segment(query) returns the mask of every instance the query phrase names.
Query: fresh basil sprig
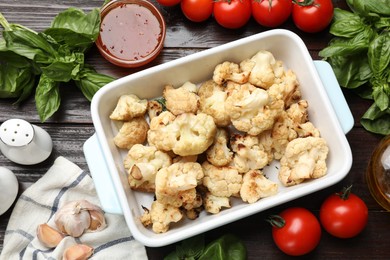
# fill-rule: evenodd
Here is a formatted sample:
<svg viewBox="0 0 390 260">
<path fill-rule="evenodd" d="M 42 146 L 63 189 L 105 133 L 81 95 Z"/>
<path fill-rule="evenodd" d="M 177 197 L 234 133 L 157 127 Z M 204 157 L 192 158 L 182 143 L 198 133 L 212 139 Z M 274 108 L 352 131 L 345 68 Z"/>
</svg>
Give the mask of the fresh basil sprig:
<svg viewBox="0 0 390 260">
<path fill-rule="evenodd" d="M 329 61 L 341 86 L 347 88 L 352 89 L 359 95 L 364 98 L 373 100 L 373 104 L 365 113 L 361 119 L 361 123 L 366 130 L 375 133 L 385 135 L 390 134 L 390 6 L 388 0 L 347 0 L 348 5 L 352 11 L 348 11 L 337 8 L 334 9 L 334 18 L 329 32 L 335 36 L 331 41 L 327 47 L 320 51 L 319 55 Z"/>
<path fill-rule="evenodd" d="M 53 20 L 50 27 L 43 32 L 36 32 L 22 25 L 9 23 L 0 12 L 0 23 L 4 29 L 2 33 L 3 38 L 0 38 L 0 98 L 18 98 L 16 103 L 20 103 L 30 96 L 35 91 L 36 108 L 42 123 L 50 117 L 59 109 L 61 100 L 59 88 L 70 81 L 74 81 L 87 99 L 91 100 L 96 91 L 115 79 L 110 76 L 97 73 L 93 68 L 85 63 L 85 52 L 91 48 L 98 36 L 101 22 L 98 7 L 88 13 L 76 8 L 69 8 L 58 14 Z"/>
</svg>

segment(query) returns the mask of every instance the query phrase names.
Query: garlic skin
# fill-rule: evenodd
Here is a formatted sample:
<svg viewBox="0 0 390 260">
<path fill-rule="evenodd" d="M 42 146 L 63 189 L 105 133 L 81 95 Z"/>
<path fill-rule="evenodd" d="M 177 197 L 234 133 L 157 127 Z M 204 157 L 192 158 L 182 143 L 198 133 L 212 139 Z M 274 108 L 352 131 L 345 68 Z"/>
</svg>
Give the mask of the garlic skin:
<svg viewBox="0 0 390 260">
<path fill-rule="evenodd" d="M 93 204 L 86 200 L 78 200 L 69 202 L 63 206 L 56 212 L 54 220 L 56 224 L 60 231 L 73 237 L 80 237 L 85 231 L 92 232 L 104 229 L 106 226 L 105 218 L 104 217 L 104 213 L 101 208 Z"/>
<path fill-rule="evenodd" d="M 40 242 L 46 247 L 49 248 L 53 248 L 57 246 L 65 236 L 65 235 L 61 233 L 47 224 L 45 223 L 43 224 L 38 225 L 37 230 L 37 237 Z"/>
<path fill-rule="evenodd" d="M 94 249 L 91 247 L 87 245 L 81 244 L 76 244 L 66 249 L 63 254 L 63 260 L 85 260 L 89 258 L 93 253 Z"/>
</svg>

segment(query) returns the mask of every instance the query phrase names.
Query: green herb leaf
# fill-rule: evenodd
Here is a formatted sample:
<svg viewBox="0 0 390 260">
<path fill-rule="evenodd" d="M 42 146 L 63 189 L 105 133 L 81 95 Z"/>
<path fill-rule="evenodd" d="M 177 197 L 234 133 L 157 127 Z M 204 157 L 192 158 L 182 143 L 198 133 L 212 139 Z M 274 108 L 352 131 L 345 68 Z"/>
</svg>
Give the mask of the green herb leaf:
<svg viewBox="0 0 390 260">
<path fill-rule="evenodd" d="M 172 252 L 163 259 L 166 260 L 179 260 L 184 259 L 188 260 L 193 259 L 199 259 L 199 258 L 202 254 L 204 249 L 205 243 L 203 234 L 196 236 L 184 240 L 179 244 L 176 245 L 176 250 Z"/>
<path fill-rule="evenodd" d="M 386 69 L 389 69 L 390 59 L 390 32 L 384 32 L 373 40 L 369 45 L 368 51 L 368 55 L 369 59 L 368 59 L 371 69 L 375 75 L 379 76 L 383 74 Z"/>
<path fill-rule="evenodd" d="M 38 85 L 36 89 L 35 98 L 36 106 L 41 122 L 46 121 L 50 117 L 59 109 L 60 103 L 59 82 L 54 81 L 46 76 L 45 74 L 41 74 L 40 79 Z"/>
<path fill-rule="evenodd" d="M 390 133 L 390 109 L 385 110 L 387 111 L 382 111 L 377 107 L 375 103 L 374 102 L 371 106 L 365 113 L 362 117 L 360 121 L 363 126 L 367 131 L 378 134 L 385 135 L 389 135 Z"/>
<path fill-rule="evenodd" d="M 237 237 L 233 235 L 229 234 L 224 236 L 208 244 L 203 253 L 199 258 L 199 260 L 207 260 L 211 259 L 216 260 L 243 260 L 247 259 L 247 251 L 245 246 L 241 240 Z"/>
<path fill-rule="evenodd" d="M 363 31 L 367 29 L 366 26 L 359 16 L 350 12 L 338 8 L 334 8 L 334 21 L 331 26 L 330 29 L 330 33 L 336 36 L 342 37 L 351 38 L 355 36 Z"/>
</svg>

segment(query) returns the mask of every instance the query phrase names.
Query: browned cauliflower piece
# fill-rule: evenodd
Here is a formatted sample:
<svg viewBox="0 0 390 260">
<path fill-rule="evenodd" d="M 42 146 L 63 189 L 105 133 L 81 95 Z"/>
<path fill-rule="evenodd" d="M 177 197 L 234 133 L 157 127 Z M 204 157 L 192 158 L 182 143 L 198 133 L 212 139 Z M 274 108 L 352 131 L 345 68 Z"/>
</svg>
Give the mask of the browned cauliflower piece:
<svg viewBox="0 0 390 260">
<path fill-rule="evenodd" d="M 166 107 L 172 114 L 177 115 L 184 113 L 196 113 L 199 107 L 199 97 L 197 94 L 197 87 L 194 83 L 186 82 L 182 86 L 178 88 L 174 88 L 173 86 L 169 85 L 165 86 L 163 93 L 163 97 L 165 98 L 166 102 Z"/>
<path fill-rule="evenodd" d="M 241 84 L 245 83 L 248 81 L 248 77 L 250 73 L 250 71 L 241 71 L 239 65 L 235 63 L 227 61 L 217 65 L 214 70 L 213 75 L 213 79 L 217 84 L 221 85 L 228 81 L 232 81 Z"/>
<path fill-rule="evenodd" d="M 175 207 L 181 207 L 183 204 L 188 205 L 193 204 L 197 197 L 196 187 L 201 184 L 204 174 L 201 165 L 198 163 L 186 162 L 188 163 L 175 163 L 167 167 L 162 168 L 157 172 L 155 181 L 156 187 L 156 198 L 159 202 L 164 204 L 168 204 Z"/>
<path fill-rule="evenodd" d="M 202 196 L 198 193 L 196 195 L 195 201 L 194 199 L 191 203 L 184 202 L 181 208 L 184 212 L 188 219 L 189 219 L 193 220 L 197 218 L 202 210 L 203 202 Z"/>
<path fill-rule="evenodd" d="M 206 160 L 202 165 L 202 167 L 204 172 L 203 185 L 208 189 L 210 193 L 216 196 L 222 197 L 226 197 L 237 196 L 241 187 L 242 177 L 239 173 L 235 167 L 229 166 L 218 167 L 214 166 L 208 162 Z"/>
<path fill-rule="evenodd" d="M 118 133 L 114 138 L 114 142 L 117 147 L 124 149 L 130 149 L 133 145 L 145 142 L 147 137 L 147 133 L 149 129 L 149 125 L 144 117 L 137 117 L 130 120 L 131 121 L 124 122 Z"/>
<path fill-rule="evenodd" d="M 273 84 L 279 81 L 282 76 L 283 76 L 284 72 L 283 63 L 280 61 L 275 60 L 273 54 L 264 50 L 260 50 L 262 51 L 257 52 L 254 56 L 241 62 L 240 65 L 241 69 L 246 72 L 250 72 L 249 78 L 248 80 L 251 84 L 261 88 L 268 89 Z"/>
<path fill-rule="evenodd" d="M 217 128 L 212 117 L 206 114 L 202 113 L 197 114 L 185 113 L 179 115 L 175 118 L 170 112 L 162 112 L 159 116 L 152 119 L 149 132 L 148 130 L 148 142 L 161 150 L 168 151 L 172 150 L 176 154 L 182 156 L 198 155 L 206 151 L 213 142 Z"/>
<path fill-rule="evenodd" d="M 153 118 L 157 116 L 163 112 L 164 108 L 162 104 L 156 100 L 149 100 L 148 103 L 147 107 L 147 111 L 150 121 Z"/>
<path fill-rule="evenodd" d="M 245 135 L 236 133 L 231 136 L 231 146 L 234 152 L 234 165 L 240 173 L 244 173 L 255 169 L 261 169 L 266 166 L 269 162 L 269 156 L 262 145 L 260 144 L 257 136 L 253 136 L 245 134 Z"/>
<path fill-rule="evenodd" d="M 207 114 L 213 117 L 216 125 L 222 127 L 228 126 L 230 123 L 230 116 L 225 108 L 225 102 L 227 97 L 227 93 L 221 85 L 219 85 L 212 80 L 208 80 L 200 85 L 198 92 L 200 98 L 200 102 L 199 111 Z"/>
<path fill-rule="evenodd" d="M 121 95 L 114 110 L 110 115 L 110 119 L 115 120 L 123 121 L 127 121 L 133 118 L 142 116 L 146 113 L 148 101 L 145 99 L 139 99 L 136 95 L 132 94 L 128 94 L 130 95 Z"/>
<path fill-rule="evenodd" d="M 293 140 L 287 145 L 284 156 L 280 159 L 280 165 L 281 167 L 278 176 L 283 185 L 290 186 L 298 184 L 308 179 L 312 179 L 321 177 L 325 175 L 327 171 L 326 161 L 329 149 L 325 140 L 320 137 L 307 137 L 305 138 L 297 138 Z"/>
<path fill-rule="evenodd" d="M 271 102 L 270 101 L 267 91 L 256 87 L 248 83 L 241 85 L 229 82 L 227 87 L 228 89 L 228 96 L 226 100 L 225 107 L 227 111 L 230 115 L 232 124 L 237 130 L 245 132 L 251 135 L 257 135 L 266 130 L 272 128 L 276 117 L 280 114 L 284 107 L 284 104 L 282 100 L 278 100 Z"/>
<path fill-rule="evenodd" d="M 137 190 L 148 192 L 155 192 L 155 178 L 157 171 L 163 167 L 167 167 L 172 164 L 172 160 L 170 156 L 166 153 L 157 149 L 156 147 L 152 146 L 145 146 L 141 144 L 135 144 L 129 151 L 124 161 L 124 165 L 128 172 L 128 180 L 129 184 L 132 189 Z"/>
<path fill-rule="evenodd" d="M 301 95 L 299 83 L 296 76 L 294 72 L 290 70 L 289 70 L 282 76 L 281 80 L 274 84 L 270 87 L 267 90 L 268 93 L 272 101 L 273 100 L 283 100 L 285 105 L 285 108 L 289 108 L 291 104 L 295 103 L 299 100 L 301 99 Z"/>
<path fill-rule="evenodd" d="M 157 201 L 153 201 L 150 211 L 145 208 L 144 214 L 140 218 L 141 223 L 146 227 L 152 224 L 152 230 L 156 233 L 164 233 L 168 231 L 171 223 L 174 223 L 179 221 L 182 219 L 183 215 L 179 208 L 169 205 L 161 203 Z"/>
<path fill-rule="evenodd" d="M 224 166 L 230 164 L 233 160 L 233 153 L 228 146 L 229 140 L 229 135 L 227 130 L 222 128 L 218 128 L 217 131 L 216 135 L 215 135 L 213 144 L 210 146 L 206 152 L 207 160 L 212 164 L 216 166 Z"/>
<path fill-rule="evenodd" d="M 240 194 L 241 197 L 244 202 L 253 203 L 257 202 L 259 199 L 271 196 L 276 194 L 278 190 L 278 184 L 266 178 L 260 170 L 252 170 L 244 174 L 243 178 L 243 182 L 241 187 Z"/>
<path fill-rule="evenodd" d="M 197 162 L 198 156 L 199 155 L 193 155 L 189 156 L 175 156 L 173 159 L 173 163 L 181 162 L 185 163 L 183 162 Z"/>
<path fill-rule="evenodd" d="M 222 208 L 229 208 L 231 207 L 230 200 L 228 197 L 221 197 L 213 195 L 209 192 L 207 192 L 204 197 L 204 207 L 206 211 L 206 212 L 214 214 L 216 214 L 220 212 Z"/>
</svg>

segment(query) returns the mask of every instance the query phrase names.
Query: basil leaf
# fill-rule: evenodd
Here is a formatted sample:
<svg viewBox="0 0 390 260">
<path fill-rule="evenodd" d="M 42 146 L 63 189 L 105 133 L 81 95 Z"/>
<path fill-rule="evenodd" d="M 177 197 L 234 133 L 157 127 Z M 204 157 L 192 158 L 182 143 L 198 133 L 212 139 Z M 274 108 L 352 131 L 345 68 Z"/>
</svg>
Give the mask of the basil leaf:
<svg viewBox="0 0 390 260">
<path fill-rule="evenodd" d="M 369 63 L 370 66 L 375 76 L 376 75 L 381 75 L 384 71 L 389 69 L 390 59 L 390 32 L 384 32 L 384 33 L 375 38 L 369 45 L 368 51 Z"/>
<path fill-rule="evenodd" d="M 376 106 L 382 111 L 387 110 L 385 109 L 389 108 L 389 99 L 390 95 L 387 92 L 383 84 L 377 84 L 375 86 L 374 84 L 373 91 L 372 96 L 373 96 Z"/>
<path fill-rule="evenodd" d="M 49 78 L 44 74 L 41 74 L 39 82 L 36 91 L 35 96 L 36 108 L 38 112 L 41 122 L 45 121 L 55 113 L 59 108 L 61 100 L 59 90 L 59 83 Z"/>
<path fill-rule="evenodd" d="M 377 107 L 375 103 L 374 102 L 371 106 L 365 113 L 362 117 L 360 121 L 363 126 L 366 130 L 371 132 L 374 133 L 384 135 L 389 135 L 390 133 L 390 109 L 385 110 L 387 111 L 382 111 Z"/>
<path fill-rule="evenodd" d="M 186 260 L 194 259 L 198 259 L 202 253 L 204 249 L 205 243 L 204 238 L 204 234 L 200 235 L 183 240 L 181 243 L 176 245 L 176 250 L 172 252 L 168 255 L 164 257 L 164 260 L 175 260 L 188 259 Z"/>
<path fill-rule="evenodd" d="M 348 11 L 343 10 L 335 7 L 334 12 L 333 22 L 332 24 L 329 31 L 332 34 L 336 36 L 343 37 L 351 38 L 355 36 L 359 33 L 366 29 L 366 26 L 359 16 Z"/>
<path fill-rule="evenodd" d="M 375 28 L 379 30 L 390 28 L 390 17 L 380 17 L 380 19 L 374 23 Z"/>
<path fill-rule="evenodd" d="M 363 0 L 353 0 L 355 1 L 350 1 L 349 0 L 351 9 L 355 11 L 357 13 L 363 16 L 369 16 L 371 12 L 372 13 L 373 13 L 390 16 L 390 8 L 389 1 L 387 0 L 377 0 L 373 1 Z"/>
<path fill-rule="evenodd" d="M 216 260 L 243 260 L 247 259 L 247 251 L 245 246 L 241 240 L 233 235 L 229 234 L 223 236 L 207 245 L 203 253 L 199 258 L 199 260 L 207 260 L 211 259 Z"/>
<path fill-rule="evenodd" d="M 113 81 L 114 79 L 113 77 L 106 75 L 97 73 L 95 70 L 89 67 L 85 67 L 79 72 L 78 77 L 74 79 L 75 83 L 80 89 L 86 98 L 90 101 L 91 101 L 94 95 L 100 88 Z"/>
</svg>

